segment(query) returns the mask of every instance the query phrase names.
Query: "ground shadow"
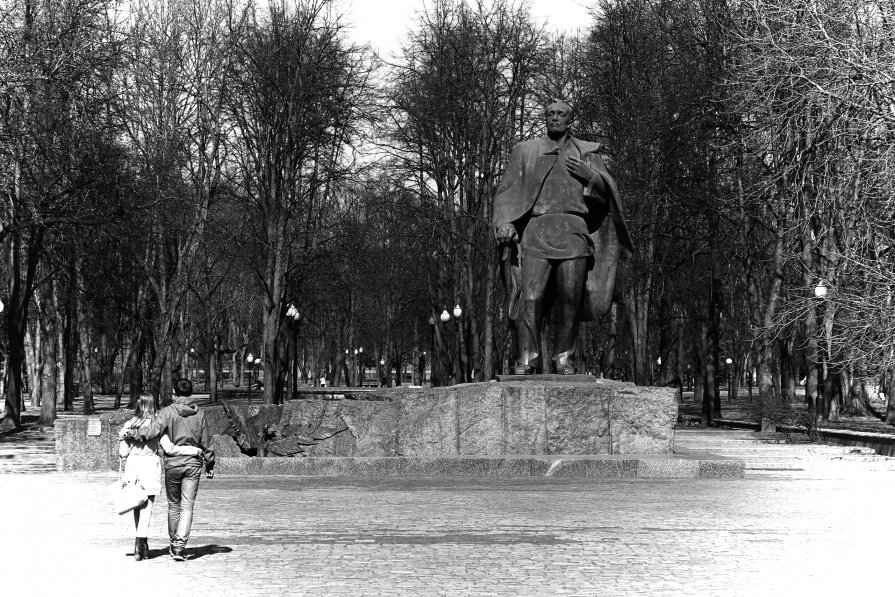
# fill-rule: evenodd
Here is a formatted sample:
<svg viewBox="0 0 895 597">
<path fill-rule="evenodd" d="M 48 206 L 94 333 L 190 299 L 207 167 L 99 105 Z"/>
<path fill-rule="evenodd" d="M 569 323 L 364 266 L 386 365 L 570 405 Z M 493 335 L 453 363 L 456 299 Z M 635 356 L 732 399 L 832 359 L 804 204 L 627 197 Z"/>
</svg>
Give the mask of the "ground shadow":
<svg viewBox="0 0 895 597">
<path fill-rule="evenodd" d="M 216 545 L 206 545 L 193 548 L 187 548 L 184 555 L 188 560 L 200 558 L 204 556 L 223 553 L 229 553 L 233 551 L 231 547 Z M 148 559 L 153 559 L 162 556 L 169 556 L 169 549 L 166 547 L 162 549 L 150 549 L 148 552 Z"/>
<path fill-rule="evenodd" d="M 189 559 L 197 559 L 204 556 L 225 553 L 229 553 L 233 551 L 231 547 L 212 544 L 210 545 L 201 546 L 193 548 L 187 548 L 185 551 L 185 556 Z"/>
</svg>

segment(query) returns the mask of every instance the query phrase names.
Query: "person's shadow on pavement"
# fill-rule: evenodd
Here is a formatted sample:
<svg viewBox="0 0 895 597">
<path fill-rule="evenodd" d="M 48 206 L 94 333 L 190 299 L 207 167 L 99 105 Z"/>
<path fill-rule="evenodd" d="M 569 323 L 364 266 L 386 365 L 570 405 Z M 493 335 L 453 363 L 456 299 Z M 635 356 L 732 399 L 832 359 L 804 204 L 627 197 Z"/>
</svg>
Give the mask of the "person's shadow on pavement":
<svg viewBox="0 0 895 597">
<path fill-rule="evenodd" d="M 213 544 L 192 548 L 187 548 L 183 554 L 187 560 L 197 559 L 204 556 L 225 553 L 229 553 L 233 551 L 231 547 Z M 165 556 L 169 555 L 168 548 L 162 549 L 150 549 L 148 553 L 148 559 L 153 559 L 160 556 Z"/>
</svg>

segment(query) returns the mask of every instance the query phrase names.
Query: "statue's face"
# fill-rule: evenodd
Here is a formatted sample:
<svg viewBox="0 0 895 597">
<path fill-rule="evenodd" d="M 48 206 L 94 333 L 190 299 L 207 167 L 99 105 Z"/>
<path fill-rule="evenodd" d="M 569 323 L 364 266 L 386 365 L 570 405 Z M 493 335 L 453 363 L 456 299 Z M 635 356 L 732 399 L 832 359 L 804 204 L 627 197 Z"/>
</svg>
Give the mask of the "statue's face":
<svg viewBox="0 0 895 597">
<path fill-rule="evenodd" d="M 564 134 L 567 131 L 572 120 L 572 111 L 570 106 L 563 102 L 555 102 L 547 107 L 545 112 L 546 122 L 548 133 Z"/>
</svg>

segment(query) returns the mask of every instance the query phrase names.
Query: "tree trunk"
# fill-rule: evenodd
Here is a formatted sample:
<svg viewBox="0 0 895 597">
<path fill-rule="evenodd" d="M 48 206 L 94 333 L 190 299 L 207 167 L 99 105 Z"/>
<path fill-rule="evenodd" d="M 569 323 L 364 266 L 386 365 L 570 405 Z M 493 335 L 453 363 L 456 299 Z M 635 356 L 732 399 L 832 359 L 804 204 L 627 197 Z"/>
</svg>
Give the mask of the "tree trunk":
<svg viewBox="0 0 895 597">
<path fill-rule="evenodd" d="M 77 289 L 74 283 L 75 279 L 74 267 L 70 267 L 67 282 L 64 303 L 64 319 L 60 345 L 63 351 L 62 360 L 64 372 L 62 381 L 63 393 L 63 411 L 72 411 L 75 394 L 75 372 L 77 361 L 77 330 L 76 321 L 77 317 L 76 306 L 76 295 Z"/>
<path fill-rule="evenodd" d="M 212 348 L 209 354 L 208 371 L 208 376 L 207 376 L 209 391 L 209 398 L 211 402 L 217 402 L 217 390 L 218 368 L 218 355 L 220 348 L 219 338 L 215 338 Z"/>
<path fill-rule="evenodd" d="M 886 391 L 887 405 L 885 422 L 889 425 L 895 426 L 895 369 L 890 368 L 886 373 Z"/>
<path fill-rule="evenodd" d="M 606 345 L 603 356 L 603 361 L 601 365 L 604 377 L 608 379 L 616 379 L 617 357 L 618 314 L 619 305 L 613 301 L 610 308 L 609 316 L 608 335 L 606 341 Z"/>
<path fill-rule="evenodd" d="M 496 259 L 493 258 L 488 261 L 487 270 L 487 281 L 485 289 L 485 298 L 484 315 L 485 315 L 483 344 L 484 342 L 482 380 L 488 381 L 496 378 L 496 358 L 493 308 L 498 270 Z"/>
<path fill-rule="evenodd" d="M 52 277 L 46 276 L 40 285 L 41 318 L 39 327 L 41 360 L 39 392 L 32 391 L 32 397 L 36 394 L 40 395 L 41 409 L 39 424 L 45 426 L 51 425 L 56 417 L 56 407 L 58 372 L 58 334 L 56 302 Z"/>
<path fill-rule="evenodd" d="M 703 378 L 702 391 L 702 399 L 701 422 L 702 426 L 709 426 L 714 424 L 715 416 L 715 402 L 717 389 L 716 382 L 715 360 L 712 353 L 716 350 L 711 329 L 711 311 L 709 317 L 702 325 L 702 339 L 701 344 L 703 348 L 701 358 L 701 373 Z"/>
<path fill-rule="evenodd" d="M 25 343 L 25 354 L 26 358 L 25 365 L 26 373 L 29 381 L 30 399 L 31 407 L 35 408 L 40 407 L 42 394 L 41 391 L 41 385 L 43 365 L 43 353 L 41 347 L 41 343 L 43 339 L 43 335 L 40 331 L 41 326 L 39 320 L 36 325 L 32 322 L 29 328 L 26 332 Z"/>
<path fill-rule="evenodd" d="M 780 378 L 782 399 L 786 405 L 795 402 L 797 390 L 797 372 L 794 364 L 793 345 L 793 337 L 780 341 Z"/>
<path fill-rule="evenodd" d="M 864 380 L 847 372 L 844 386 L 846 390 L 844 393 L 845 400 L 842 410 L 842 414 L 854 416 L 869 416 L 871 408 L 869 396 L 866 388 L 866 384 Z"/>
<path fill-rule="evenodd" d="M 712 276 L 710 292 L 708 340 L 710 344 L 707 353 L 708 362 L 706 367 L 707 375 L 707 388 L 712 394 L 711 398 L 713 411 L 712 421 L 722 418 L 720 390 L 720 378 L 719 371 L 721 366 L 720 351 L 720 323 L 723 304 L 720 269 L 715 252 L 713 252 L 712 262 Z"/>
<path fill-rule="evenodd" d="M 704 356 L 706 342 L 705 335 L 705 329 L 703 325 L 699 325 L 699 334 L 692 351 L 693 396 L 692 404 L 702 406 L 704 399 Z M 703 421 L 703 425 L 708 424 Z"/>
<path fill-rule="evenodd" d="M 770 342 L 766 342 L 759 353 L 758 372 L 758 382 L 761 419 L 761 432 L 772 432 L 777 430 L 777 422 L 772 414 L 779 405 L 779 400 L 777 395 L 778 387 L 774 384 L 772 367 L 773 353 Z"/>
</svg>

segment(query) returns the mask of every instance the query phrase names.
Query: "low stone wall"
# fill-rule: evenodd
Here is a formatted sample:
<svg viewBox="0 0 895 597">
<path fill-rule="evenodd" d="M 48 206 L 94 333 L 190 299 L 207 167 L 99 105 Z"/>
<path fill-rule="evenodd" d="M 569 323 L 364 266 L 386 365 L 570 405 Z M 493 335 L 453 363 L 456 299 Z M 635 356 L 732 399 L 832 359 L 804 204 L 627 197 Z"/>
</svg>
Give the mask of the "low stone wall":
<svg viewBox="0 0 895 597">
<path fill-rule="evenodd" d="M 642 387 L 612 381 L 580 382 L 523 380 L 466 384 L 441 388 L 380 388 L 363 399 L 311 399 L 291 401 L 283 405 L 218 405 L 203 407 L 218 457 L 239 458 L 248 455 L 324 457 L 412 457 L 671 454 L 673 450 L 673 429 L 678 415 L 674 389 Z M 58 470 L 96 470 L 117 467 L 117 431 L 130 414 L 122 411 L 100 417 L 99 436 L 87 436 L 88 417 L 59 419 L 56 424 Z"/>
<path fill-rule="evenodd" d="M 58 471 L 118 469 L 118 432 L 126 421 L 133 415 L 130 410 L 121 410 L 113 413 L 94 416 L 66 416 L 55 421 L 56 465 Z"/>
</svg>

